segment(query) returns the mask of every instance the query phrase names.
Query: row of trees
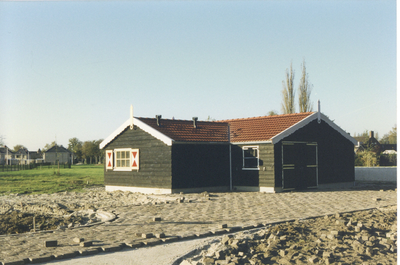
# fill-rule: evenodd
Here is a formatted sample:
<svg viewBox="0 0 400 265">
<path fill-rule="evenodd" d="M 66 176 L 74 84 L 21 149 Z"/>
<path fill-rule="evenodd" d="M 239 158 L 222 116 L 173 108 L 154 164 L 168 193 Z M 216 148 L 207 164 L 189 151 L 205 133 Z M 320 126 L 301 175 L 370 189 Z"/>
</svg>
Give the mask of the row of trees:
<svg viewBox="0 0 400 265">
<path fill-rule="evenodd" d="M 76 162 L 84 162 L 89 164 L 98 163 L 104 160 L 104 151 L 99 148 L 99 144 L 104 140 L 102 139 L 82 142 L 78 138 L 74 137 L 74 138 L 69 139 L 68 147 L 67 149 L 73 153 L 75 158 Z M 46 144 L 43 148 L 38 150 L 38 153 L 43 153 L 58 144 L 55 140 L 53 142 Z M 29 150 L 23 145 L 18 144 L 9 150 L 16 152 L 21 149 Z M 0 137 L 0 146 L 4 146 L 4 137 Z"/>
<path fill-rule="evenodd" d="M 71 152 L 73 152 L 78 161 L 86 161 L 86 163 L 91 164 L 96 163 L 96 164 L 102 161 L 103 161 L 104 155 L 104 150 L 99 149 L 99 144 L 104 140 L 102 139 L 82 142 L 78 138 L 74 137 L 74 138 L 69 139 L 68 148 Z"/>
<path fill-rule="evenodd" d="M 69 139 L 69 140 L 67 149 L 73 153 L 75 158 L 75 162 L 84 162 L 88 164 L 98 163 L 102 161 L 104 157 L 104 151 L 99 148 L 99 144 L 104 140 L 102 139 L 82 142 L 77 138 L 76 137 Z M 47 144 L 42 148 L 41 153 L 46 151 L 58 144 L 54 141 L 49 144 Z"/>
<path fill-rule="evenodd" d="M 296 113 L 295 99 L 296 91 L 294 84 L 295 73 L 293 69 L 292 62 L 290 68 L 286 69 L 286 77 L 284 81 L 282 81 L 283 88 L 282 93 L 282 105 L 281 103 L 282 110 L 282 114 L 287 114 Z M 298 104 L 299 112 L 309 112 L 313 111 L 313 105 L 311 101 L 311 94 L 313 86 L 309 81 L 309 76 L 307 72 L 305 60 L 304 59 L 302 65 L 301 63 L 302 73 L 300 81 L 298 88 Z M 277 115 L 278 113 L 274 111 L 269 111 L 267 115 Z"/>
<path fill-rule="evenodd" d="M 283 114 L 288 114 L 296 112 L 295 103 L 295 93 L 294 80 L 295 74 L 293 70 L 292 64 L 291 62 L 290 69 L 286 69 L 286 80 L 282 81 L 283 87 L 282 94 L 283 98 L 282 105 L 282 110 Z M 309 112 L 313 110 L 313 105 L 310 99 L 313 85 L 309 81 L 309 77 L 306 68 L 305 59 L 301 66 L 302 70 L 302 74 L 298 88 L 298 94 L 299 92 L 298 100 L 299 112 Z"/>
</svg>

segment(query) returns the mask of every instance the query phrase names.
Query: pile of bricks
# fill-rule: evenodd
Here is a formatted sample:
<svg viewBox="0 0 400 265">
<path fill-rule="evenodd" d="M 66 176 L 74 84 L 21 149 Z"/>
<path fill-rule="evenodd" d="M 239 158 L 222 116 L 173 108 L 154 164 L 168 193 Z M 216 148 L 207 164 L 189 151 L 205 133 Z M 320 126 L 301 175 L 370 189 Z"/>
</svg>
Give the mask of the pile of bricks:
<svg viewBox="0 0 400 265">
<path fill-rule="evenodd" d="M 396 212 L 386 213 L 376 209 L 368 211 L 353 213 L 339 214 L 312 219 L 289 222 L 262 229 L 256 233 L 248 234 L 227 235 L 223 237 L 220 243 L 180 263 L 180 265 L 221 264 L 227 265 L 248 264 L 360 264 L 366 263 L 371 264 L 377 264 L 383 260 L 396 263 L 397 257 L 397 223 Z"/>
</svg>

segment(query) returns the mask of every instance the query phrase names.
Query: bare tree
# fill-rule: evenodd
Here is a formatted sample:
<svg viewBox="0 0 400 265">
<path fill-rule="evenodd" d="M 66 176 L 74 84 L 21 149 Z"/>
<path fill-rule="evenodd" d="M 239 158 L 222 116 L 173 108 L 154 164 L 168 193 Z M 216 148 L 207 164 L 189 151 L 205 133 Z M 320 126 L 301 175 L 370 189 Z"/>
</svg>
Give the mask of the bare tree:
<svg viewBox="0 0 400 265">
<path fill-rule="evenodd" d="M 306 70 L 305 60 L 303 60 L 302 69 L 302 75 L 299 86 L 299 112 L 311 112 L 313 108 L 313 105 L 310 99 L 312 89 L 312 85 L 309 81 L 308 74 Z"/>
<path fill-rule="evenodd" d="M 292 64 L 291 62 L 290 69 L 286 69 L 286 81 L 282 81 L 283 86 L 282 95 L 283 96 L 282 109 L 283 114 L 286 114 L 295 113 L 295 107 L 294 103 L 295 93 L 293 85 L 294 75 L 294 73 L 292 68 Z"/>
</svg>

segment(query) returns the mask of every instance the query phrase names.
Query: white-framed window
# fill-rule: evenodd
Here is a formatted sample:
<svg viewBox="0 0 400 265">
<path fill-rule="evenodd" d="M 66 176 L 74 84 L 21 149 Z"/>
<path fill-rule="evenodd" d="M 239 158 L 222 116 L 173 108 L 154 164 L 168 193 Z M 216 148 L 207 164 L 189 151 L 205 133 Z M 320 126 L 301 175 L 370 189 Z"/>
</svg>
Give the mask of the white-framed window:
<svg viewBox="0 0 400 265">
<path fill-rule="evenodd" d="M 113 169 L 115 171 L 124 171 L 139 170 L 139 149 L 124 148 L 122 149 L 107 150 L 106 155 L 106 161 L 107 165 L 105 166 L 109 169 Z"/>
<path fill-rule="evenodd" d="M 125 168 L 130 169 L 130 149 L 122 149 L 118 150 L 115 150 L 115 168 Z"/>
<path fill-rule="evenodd" d="M 243 159 L 243 169 L 246 170 L 258 170 L 259 168 L 259 146 L 244 146 L 242 147 Z"/>
</svg>

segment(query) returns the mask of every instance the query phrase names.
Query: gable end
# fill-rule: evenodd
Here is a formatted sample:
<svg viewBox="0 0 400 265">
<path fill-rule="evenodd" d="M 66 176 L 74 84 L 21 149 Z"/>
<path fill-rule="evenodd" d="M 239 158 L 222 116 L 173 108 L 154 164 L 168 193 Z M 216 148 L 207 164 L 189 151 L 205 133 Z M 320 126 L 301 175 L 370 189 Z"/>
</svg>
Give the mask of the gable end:
<svg viewBox="0 0 400 265">
<path fill-rule="evenodd" d="M 139 128 L 165 143 L 166 145 L 171 146 L 173 141 L 174 140 L 156 130 L 145 123 L 136 118 L 133 118 L 133 122 L 135 126 L 139 127 Z M 110 135 L 100 143 L 99 147 L 102 149 L 104 148 L 119 135 L 131 124 L 131 119 L 129 119 L 126 121 L 117 129 Z"/>
<path fill-rule="evenodd" d="M 311 115 L 293 125 L 280 133 L 271 138 L 272 143 L 275 144 L 290 135 L 294 133 L 294 132 L 310 123 L 312 121 L 318 119 L 318 116 L 331 127 L 338 132 L 344 137 L 355 145 L 357 144 L 357 141 L 337 125 L 332 121 L 325 115 L 321 113 L 316 112 Z"/>
</svg>

